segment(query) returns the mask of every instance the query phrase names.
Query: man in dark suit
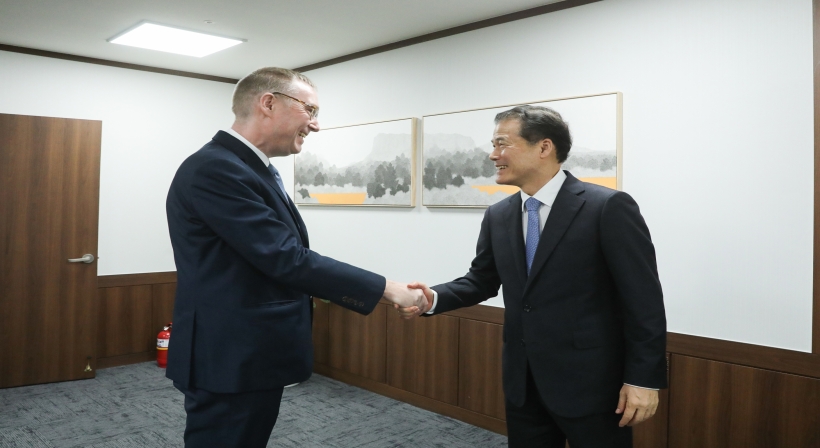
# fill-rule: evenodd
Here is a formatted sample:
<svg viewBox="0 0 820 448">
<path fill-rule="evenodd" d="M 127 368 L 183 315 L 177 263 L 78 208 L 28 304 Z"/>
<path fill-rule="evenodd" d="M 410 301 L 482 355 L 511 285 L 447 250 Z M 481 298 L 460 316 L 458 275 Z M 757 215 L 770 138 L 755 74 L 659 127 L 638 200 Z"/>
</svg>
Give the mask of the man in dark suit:
<svg viewBox="0 0 820 448">
<path fill-rule="evenodd" d="M 496 295 L 503 284 L 505 315 L 502 367 L 510 448 L 561 447 L 567 439 L 573 448 L 632 447 L 631 426 L 653 416 L 658 404 L 658 389 L 666 387 L 665 339 L 666 321 L 653 244 L 635 200 L 625 193 L 580 181 L 560 168 L 572 147 L 569 128 L 557 112 L 544 107 L 522 106 L 497 114 L 491 157 L 497 167 L 497 183 L 521 187 L 521 192 L 488 208 L 482 222 L 476 254 L 468 273 L 457 280 L 429 288 L 419 282 L 410 286 L 423 288 L 433 308 L 427 314 L 436 314 L 477 304 Z"/>
<path fill-rule="evenodd" d="M 307 380 L 312 371 L 313 352 L 311 331 L 313 295 L 365 315 L 371 312 L 381 298 L 418 311 L 428 306 L 423 293 L 362 269 L 322 256 L 310 250 L 307 229 L 269 158 L 299 153 L 303 142 L 310 132 L 319 132 L 316 88 L 306 76 L 289 70 L 264 67 L 239 81 L 233 95 L 233 111 L 237 119 L 230 130 L 218 132 L 210 142 L 183 162 L 170 187 L 166 208 L 178 279 L 167 375 L 184 395 L 187 419 L 184 437 L 186 447 L 266 447 L 278 414 L 283 386 Z"/>
</svg>

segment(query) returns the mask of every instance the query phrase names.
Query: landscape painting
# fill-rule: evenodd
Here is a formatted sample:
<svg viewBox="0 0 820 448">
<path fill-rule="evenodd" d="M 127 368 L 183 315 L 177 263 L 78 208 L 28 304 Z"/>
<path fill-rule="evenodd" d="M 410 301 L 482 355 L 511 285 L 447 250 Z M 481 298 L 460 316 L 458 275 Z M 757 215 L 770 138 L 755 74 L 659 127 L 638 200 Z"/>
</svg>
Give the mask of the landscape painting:
<svg viewBox="0 0 820 448">
<path fill-rule="evenodd" d="M 301 153 L 294 157 L 294 203 L 301 205 L 411 207 L 415 205 L 414 197 L 415 187 L 414 179 L 417 118 L 406 119 L 325 129 L 317 133 L 311 133 L 305 140 Z"/>
<path fill-rule="evenodd" d="M 423 173 L 422 177 L 423 205 L 429 207 L 487 207 L 518 191 L 518 187 L 495 184 L 495 164 L 489 159 L 495 115 L 516 105 L 427 116 L 423 116 Z M 537 102 L 527 104 L 549 107 L 560 113 L 569 126 L 574 141 L 568 158 L 562 167 L 582 180 L 615 189 L 620 188 L 621 109 L 621 93 L 612 93 Z"/>
</svg>

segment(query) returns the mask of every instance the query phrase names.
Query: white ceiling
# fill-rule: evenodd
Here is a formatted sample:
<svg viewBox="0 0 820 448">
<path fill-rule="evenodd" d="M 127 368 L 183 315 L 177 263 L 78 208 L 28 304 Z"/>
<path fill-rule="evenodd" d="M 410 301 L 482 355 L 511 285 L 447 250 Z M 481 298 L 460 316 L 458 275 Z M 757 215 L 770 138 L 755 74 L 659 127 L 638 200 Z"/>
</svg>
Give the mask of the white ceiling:
<svg viewBox="0 0 820 448">
<path fill-rule="evenodd" d="M 0 0 L 0 44 L 4 44 L 150 66 L 234 78 L 239 78 L 261 66 L 299 67 L 429 33 L 551 3 L 562 0 L 238 0 L 230 1 L 202 0 Z M 111 44 L 105 41 L 143 20 L 231 37 L 247 39 L 246 43 L 203 58 L 197 58 Z"/>
</svg>

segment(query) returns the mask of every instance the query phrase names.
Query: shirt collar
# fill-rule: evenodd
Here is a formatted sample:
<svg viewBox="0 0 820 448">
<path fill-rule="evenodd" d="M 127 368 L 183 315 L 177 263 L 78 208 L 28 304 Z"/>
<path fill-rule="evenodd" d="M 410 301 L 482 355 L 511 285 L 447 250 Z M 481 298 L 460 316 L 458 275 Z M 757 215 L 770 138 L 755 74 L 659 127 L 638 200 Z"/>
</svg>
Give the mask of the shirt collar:
<svg viewBox="0 0 820 448">
<path fill-rule="evenodd" d="M 544 205 L 548 206 L 551 208 L 555 200 L 560 189 L 567 177 L 566 173 L 562 170 L 559 169 L 558 173 L 531 197 L 534 197 Z M 522 199 L 522 211 L 526 213 L 526 202 L 531 196 L 527 194 L 522 190 L 520 192 Z"/>
<path fill-rule="evenodd" d="M 234 130 L 229 128 L 225 131 L 239 140 L 251 149 L 262 161 L 266 167 L 271 164 L 270 159 L 260 150 L 256 146 L 251 143 L 243 136 Z"/>
</svg>

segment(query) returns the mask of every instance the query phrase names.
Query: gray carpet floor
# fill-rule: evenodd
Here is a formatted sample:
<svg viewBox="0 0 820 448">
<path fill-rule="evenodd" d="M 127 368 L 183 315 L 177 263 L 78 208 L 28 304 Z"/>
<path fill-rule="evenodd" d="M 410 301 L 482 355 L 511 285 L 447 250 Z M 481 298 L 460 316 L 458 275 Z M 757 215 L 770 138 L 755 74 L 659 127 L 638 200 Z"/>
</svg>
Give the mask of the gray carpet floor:
<svg viewBox="0 0 820 448">
<path fill-rule="evenodd" d="M 67 447 L 156 448 L 181 447 L 185 416 L 182 396 L 164 376 L 164 371 L 151 362 L 99 370 L 96 379 L 4 389 L 0 389 L 0 448 L 60 448 Z M 338 448 L 361 447 L 436 447 L 459 448 L 503 447 L 508 445 L 504 436 L 315 374 L 309 381 L 284 391 L 279 418 L 267 447 L 325 447 Z"/>
</svg>

